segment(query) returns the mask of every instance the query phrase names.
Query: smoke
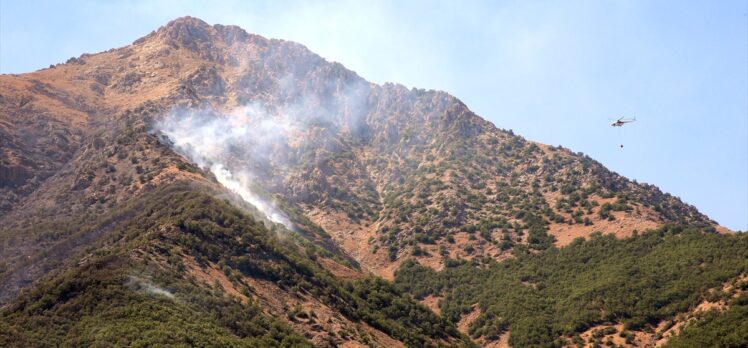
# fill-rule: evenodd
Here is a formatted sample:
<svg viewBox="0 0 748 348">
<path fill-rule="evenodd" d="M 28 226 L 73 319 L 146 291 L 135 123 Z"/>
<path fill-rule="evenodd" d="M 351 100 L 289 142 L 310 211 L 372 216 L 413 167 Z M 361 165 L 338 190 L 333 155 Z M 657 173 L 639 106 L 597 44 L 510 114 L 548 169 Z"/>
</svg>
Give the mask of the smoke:
<svg viewBox="0 0 748 348">
<path fill-rule="evenodd" d="M 245 175 L 237 179 L 232 174 L 223 164 L 218 163 L 211 166 L 210 170 L 215 176 L 219 183 L 230 190 L 238 194 L 243 199 L 257 208 L 260 212 L 264 214 L 266 218 L 275 223 L 279 223 L 283 225 L 288 229 L 292 229 L 292 225 L 289 219 L 275 207 L 262 199 L 248 188 L 249 184 Z"/>
<path fill-rule="evenodd" d="M 156 285 L 152 283 L 152 281 L 144 277 L 136 275 L 130 275 L 125 285 L 136 291 L 143 291 L 151 295 L 155 295 L 162 296 L 166 297 L 170 299 L 174 299 L 175 295 L 171 292 Z"/>
<path fill-rule="evenodd" d="M 246 101 L 243 105 L 227 110 L 206 105 L 196 108 L 175 108 L 154 124 L 154 129 L 169 137 L 176 151 L 205 170 L 210 171 L 221 184 L 252 205 L 269 220 L 294 231 L 290 218 L 270 198 L 269 192 L 286 193 L 287 184 L 283 180 L 291 174 L 312 168 L 327 156 L 341 150 L 341 138 L 358 141 L 365 140 L 369 129 L 364 117 L 370 112 L 369 97 L 375 87 L 338 64 L 327 62 L 299 45 L 291 43 L 278 43 L 283 47 L 268 51 L 262 76 L 252 67 L 258 62 L 250 62 L 248 46 L 232 47 L 231 55 L 238 63 L 239 70 L 243 72 L 236 85 L 236 99 Z"/>
<path fill-rule="evenodd" d="M 272 203 L 262 197 L 253 187 L 257 181 L 257 176 L 249 167 L 261 163 L 267 164 L 272 159 L 274 150 L 283 142 L 285 136 L 291 129 L 290 120 L 282 115 L 271 116 L 266 109 L 256 104 L 252 104 L 224 113 L 208 108 L 190 110 L 176 109 L 155 124 L 155 129 L 166 135 L 172 142 L 175 150 L 205 170 L 210 171 L 223 186 L 237 194 L 244 200 L 252 205 L 270 221 L 284 225 L 287 229 L 292 229 L 292 224 L 286 215 Z"/>
</svg>

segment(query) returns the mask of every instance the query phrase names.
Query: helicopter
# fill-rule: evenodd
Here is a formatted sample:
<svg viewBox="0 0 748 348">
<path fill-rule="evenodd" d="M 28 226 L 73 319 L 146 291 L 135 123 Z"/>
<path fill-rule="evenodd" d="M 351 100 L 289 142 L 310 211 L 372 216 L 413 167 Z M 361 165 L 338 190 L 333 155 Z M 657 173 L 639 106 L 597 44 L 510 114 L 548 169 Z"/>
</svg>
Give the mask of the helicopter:
<svg viewBox="0 0 748 348">
<path fill-rule="evenodd" d="M 622 127 L 624 124 L 634 122 L 636 121 L 636 118 L 628 118 L 620 117 L 611 124 L 612 127 Z M 621 143 L 620 148 L 622 148 L 625 146 L 622 144 Z"/>
<path fill-rule="evenodd" d="M 616 127 L 622 127 L 624 124 L 634 122 L 636 121 L 636 118 L 628 119 L 621 117 L 611 124 L 611 126 Z"/>
</svg>

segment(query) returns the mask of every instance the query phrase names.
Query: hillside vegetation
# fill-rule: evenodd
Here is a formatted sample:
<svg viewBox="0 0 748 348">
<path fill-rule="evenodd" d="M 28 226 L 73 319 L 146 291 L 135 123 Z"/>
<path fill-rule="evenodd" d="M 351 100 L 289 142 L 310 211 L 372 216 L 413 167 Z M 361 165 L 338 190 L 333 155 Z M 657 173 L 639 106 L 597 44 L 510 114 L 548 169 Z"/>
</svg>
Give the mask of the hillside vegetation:
<svg viewBox="0 0 748 348">
<path fill-rule="evenodd" d="M 307 293 L 347 318 L 350 323 L 360 322 L 399 340 L 409 346 L 428 346 L 461 342 L 460 335 L 454 326 L 401 294 L 384 281 L 368 279 L 350 283 L 338 280 L 312 261 L 317 257 L 315 249 L 301 249 L 293 241 L 283 242 L 262 224 L 228 204 L 183 185 L 178 184 L 157 190 L 115 214 L 135 214 L 131 218 L 116 224 L 104 239 L 73 268 L 41 284 L 33 291 L 11 304 L 0 316 L 3 329 L 0 333 L 5 346 L 95 346 L 114 341 L 121 345 L 147 346 L 180 342 L 197 346 L 294 346 L 308 341 L 290 328 L 287 322 L 268 316 L 253 299 L 257 291 L 249 284 L 252 279 L 270 280 L 292 297 Z M 376 342 L 376 336 L 359 325 L 352 325 L 339 332 L 328 332 L 317 345 L 338 344 L 345 341 Z M 187 258 L 195 259 L 201 268 L 216 264 L 230 281 L 226 284 L 206 284 L 191 276 L 184 264 Z M 303 312 L 303 316 L 314 323 L 314 313 Z M 287 320 L 296 320 L 297 312 Z M 324 330 L 324 325 L 318 325 L 316 330 Z"/>
<path fill-rule="evenodd" d="M 475 259 L 471 262 L 452 260 L 441 273 L 412 261 L 404 264 L 396 274 L 395 286 L 420 298 L 428 295 L 443 296 L 440 305 L 442 316 L 455 323 L 477 305 L 481 313 L 468 329 L 471 336 L 495 340 L 508 329 L 512 346 L 520 347 L 541 346 L 558 346 L 565 342 L 573 342 L 574 336 L 598 324 L 623 324 L 626 331 L 651 330 L 662 321 L 672 319 L 678 314 L 687 312 L 706 299 L 708 289 L 721 288 L 722 284 L 748 272 L 748 236 L 707 234 L 695 228 L 670 226 L 621 240 L 611 236 L 595 235 L 589 241 L 577 240 L 566 248 L 553 248 L 539 254 L 523 249 L 515 249 L 515 258 L 499 263 L 489 259 Z M 697 335 L 718 335 L 720 330 L 728 331 L 745 329 L 743 321 L 729 321 L 728 318 L 740 319 L 745 314 L 741 305 L 745 300 L 744 294 L 732 309 L 691 326 L 685 331 Z"/>
</svg>

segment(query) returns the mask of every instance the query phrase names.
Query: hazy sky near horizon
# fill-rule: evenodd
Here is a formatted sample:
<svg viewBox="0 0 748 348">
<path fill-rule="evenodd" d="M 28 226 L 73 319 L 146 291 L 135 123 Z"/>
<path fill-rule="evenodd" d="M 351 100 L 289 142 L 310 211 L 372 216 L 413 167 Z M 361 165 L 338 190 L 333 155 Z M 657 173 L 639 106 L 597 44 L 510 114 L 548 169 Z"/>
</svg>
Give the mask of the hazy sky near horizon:
<svg viewBox="0 0 748 348">
<path fill-rule="evenodd" d="M 128 44 L 180 16 L 190 15 L 214 24 L 235 24 L 254 34 L 300 42 L 326 59 L 340 62 L 371 82 L 393 81 L 412 87 L 444 90 L 458 97 L 482 117 L 531 140 L 584 152 L 618 173 L 641 182 L 651 183 L 691 204 L 730 229 L 748 230 L 748 5 L 746 1 L 432 1 L 100 1 L 0 1 L 0 74 L 30 72 L 84 53 L 93 53 Z M 636 117 L 638 121 L 619 130 L 610 127 L 611 119 L 619 116 Z"/>
</svg>

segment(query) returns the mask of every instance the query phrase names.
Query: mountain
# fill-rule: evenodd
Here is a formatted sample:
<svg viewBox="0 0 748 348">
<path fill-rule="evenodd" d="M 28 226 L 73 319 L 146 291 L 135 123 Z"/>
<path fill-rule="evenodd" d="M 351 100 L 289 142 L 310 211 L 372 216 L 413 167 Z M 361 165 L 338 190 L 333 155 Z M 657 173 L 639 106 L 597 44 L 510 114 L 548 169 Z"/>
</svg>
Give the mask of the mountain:
<svg viewBox="0 0 748 348">
<path fill-rule="evenodd" d="M 0 76 L 0 244 L 0 301 L 3 305 L 0 342 L 16 346 L 75 345 L 150 345 L 168 343 L 243 346 L 335 345 L 412 346 L 513 344 L 517 346 L 573 344 L 582 333 L 592 337 L 599 325 L 626 325 L 626 335 L 641 335 L 621 344 L 643 345 L 655 335 L 646 333 L 667 320 L 691 330 L 712 330 L 694 311 L 714 290 L 726 293 L 718 318 L 742 318 L 748 242 L 742 234 L 733 234 L 689 205 L 651 185 L 629 181 L 581 153 L 528 141 L 475 115 L 460 100 L 444 92 L 370 83 L 339 64 L 328 62 L 297 43 L 263 38 L 233 26 L 211 25 L 185 16 L 124 47 L 78 57 L 33 73 Z M 654 302 L 612 313 L 607 301 L 636 294 Z M 625 265 L 638 268 L 640 259 L 650 262 L 620 279 L 600 276 Z M 570 304 L 589 307 L 579 317 L 559 319 Z M 575 284 L 598 278 L 586 289 Z M 545 299 L 541 309 L 526 305 Z M 650 312 L 652 306 L 669 310 Z"/>
</svg>

